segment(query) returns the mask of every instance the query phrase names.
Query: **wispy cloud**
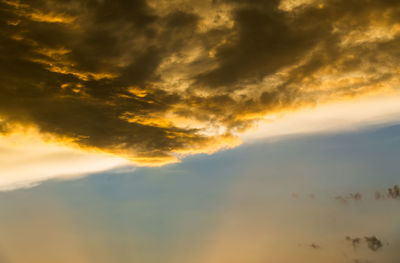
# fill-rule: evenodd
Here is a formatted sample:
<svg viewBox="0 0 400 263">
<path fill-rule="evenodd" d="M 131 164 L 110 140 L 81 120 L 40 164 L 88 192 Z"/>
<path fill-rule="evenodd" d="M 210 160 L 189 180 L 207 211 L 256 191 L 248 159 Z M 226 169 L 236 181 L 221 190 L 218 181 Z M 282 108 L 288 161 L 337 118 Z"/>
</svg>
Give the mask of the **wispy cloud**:
<svg viewBox="0 0 400 263">
<path fill-rule="evenodd" d="M 335 199 L 336 200 L 344 204 L 347 204 L 350 200 L 357 201 L 362 200 L 362 196 L 361 194 L 357 192 L 358 193 L 352 193 L 346 196 L 336 196 Z"/>
</svg>

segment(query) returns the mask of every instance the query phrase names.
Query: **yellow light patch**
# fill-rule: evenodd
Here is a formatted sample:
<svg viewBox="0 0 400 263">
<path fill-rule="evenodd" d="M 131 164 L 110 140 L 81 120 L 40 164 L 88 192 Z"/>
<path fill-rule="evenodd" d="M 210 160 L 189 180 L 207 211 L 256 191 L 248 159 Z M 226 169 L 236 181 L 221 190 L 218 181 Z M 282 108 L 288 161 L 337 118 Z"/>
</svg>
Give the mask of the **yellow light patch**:
<svg viewBox="0 0 400 263">
<path fill-rule="evenodd" d="M 72 17 L 61 14 L 51 13 L 43 13 L 39 11 L 34 11 L 36 12 L 26 14 L 26 16 L 30 17 L 33 20 L 38 22 L 55 23 L 61 23 L 68 24 L 72 23 L 77 19 L 74 17 Z"/>
<path fill-rule="evenodd" d="M 141 98 L 145 97 L 148 93 L 149 92 L 143 89 L 141 89 L 138 87 L 132 86 L 128 88 L 128 92 L 136 96 Z"/>
<path fill-rule="evenodd" d="M 136 115 L 133 113 L 125 113 L 121 118 L 131 123 L 135 123 L 140 124 L 146 126 L 165 128 L 172 127 L 173 125 L 170 121 L 161 116 L 157 116 L 153 115 L 154 116 L 148 115 L 145 116 L 141 115 Z"/>
<path fill-rule="evenodd" d="M 9 190 L 24 187 L 30 187 L 46 180 L 75 178 L 87 174 L 104 170 L 110 169 L 114 167 L 129 164 L 129 162 L 121 158 L 98 152 L 84 150 L 69 146 L 73 144 L 73 139 L 57 139 L 39 134 L 37 130 L 33 128 L 25 128 L 21 127 L 13 127 L 11 131 L 0 136 L 0 175 L 0 191 Z"/>
</svg>

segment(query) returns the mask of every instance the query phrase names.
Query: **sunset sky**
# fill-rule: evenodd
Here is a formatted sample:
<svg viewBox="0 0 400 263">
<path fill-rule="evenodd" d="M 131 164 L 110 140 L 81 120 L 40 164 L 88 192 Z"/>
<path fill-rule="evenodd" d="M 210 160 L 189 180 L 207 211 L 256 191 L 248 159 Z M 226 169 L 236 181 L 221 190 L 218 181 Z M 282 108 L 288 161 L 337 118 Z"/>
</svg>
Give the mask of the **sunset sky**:
<svg viewBox="0 0 400 263">
<path fill-rule="evenodd" d="M 400 258 L 400 4 L 398 0 L 24 0 L 0 0 L 0 263 L 274 263 L 399 263 Z"/>
</svg>

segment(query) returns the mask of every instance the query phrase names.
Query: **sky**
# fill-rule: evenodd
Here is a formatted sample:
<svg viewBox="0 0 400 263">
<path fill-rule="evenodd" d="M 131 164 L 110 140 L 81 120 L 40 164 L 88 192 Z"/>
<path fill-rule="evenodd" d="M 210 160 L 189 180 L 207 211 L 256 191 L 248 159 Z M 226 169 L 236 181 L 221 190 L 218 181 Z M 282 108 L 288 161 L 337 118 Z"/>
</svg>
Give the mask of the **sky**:
<svg viewBox="0 0 400 263">
<path fill-rule="evenodd" d="M 94 262 L 249 263 L 396 263 L 400 261 L 399 193 L 400 71 L 400 3 L 396 0 L 203 0 L 0 0 L 0 232 L 0 263 Z"/>
<path fill-rule="evenodd" d="M 76 179 L 51 180 L 34 187 L 0 192 L 0 257 L 4 263 L 25 262 L 136 262 L 207 263 L 278 262 L 282 263 L 303 262 L 351 263 L 363 262 L 397 263 L 399 259 L 400 237 L 399 218 L 400 193 L 394 189 L 399 180 L 398 157 L 400 153 L 400 125 L 395 125 L 349 132 L 315 134 L 287 137 L 272 141 L 261 140 L 211 155 L 205 154 L 187 158 L 184 162 L 160 167 L 137 167 L 125 166 Z"/>
</svg>

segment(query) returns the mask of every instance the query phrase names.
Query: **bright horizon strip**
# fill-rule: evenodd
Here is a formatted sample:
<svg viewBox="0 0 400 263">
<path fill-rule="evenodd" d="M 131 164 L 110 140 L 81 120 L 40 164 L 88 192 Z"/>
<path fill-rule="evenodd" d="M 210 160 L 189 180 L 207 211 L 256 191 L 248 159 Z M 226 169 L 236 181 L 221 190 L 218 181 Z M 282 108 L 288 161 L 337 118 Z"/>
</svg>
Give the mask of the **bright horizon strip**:
<svg viewBox="0 0 400 263">
<path fill-rule="evenodd" d="M 7 136 L 0 136 L 0 191 L 14 190 L 20 188 L 32 187 L 43 181 L 51 179 L 60 179 L 75 178 L 87 174 L 107 170 L 119 166 L 128 164 L 130 162 L 118 157 L 108 156 L 100 153 L 88 152 L 81 150 L 58 144 L 45 142 L 39 135 L 31 132 L 29 133 L 17 132 Z"/>
<path fill-rule="evenodd" d="M 400 94 L 389 96 L 374 96 L 364 97 L 357 100 L 343 101 L 325 104 L 312 108 L 306 108 L 284 114 L 273 119 L 267 117 L 265 121 L 259 123 L 258 127 L 240 136 L 243 141 L 248 142 L 258 139 L 282 136 L 290 135 L 314 133 L 349 131 L 365 128 L 369 126 L 375 126 L 400 123 Z"/>
<path fill-rule="evenodd" d="M 93 173 L 128 165 L 136 165 L 121 157 L 112 156 L 96 152 L 91 152 L 66 146 L 59 143 L 50 143 L 42 140 L 38 134 L 17 132 L 7 136 L 0 136 L 0 187 L 0 191 L 14 190 L 19 188 L 32 187 L 44 181 L 52 179 L 65 179 L 78 178 Z M 330 132 L 334 132 L 354 130 L 376 125 L 382 125 L 400 122 L 400 95 L 391 96 L 369 97 L 357 100 L 337 102 L 287 113 L 278 118 L 258 124 L 258 128 L 239 135 L 244 143 L 251 143 L 255 140 L 260 139 L 276 138 L 280 136 Z"/>
</svg>

